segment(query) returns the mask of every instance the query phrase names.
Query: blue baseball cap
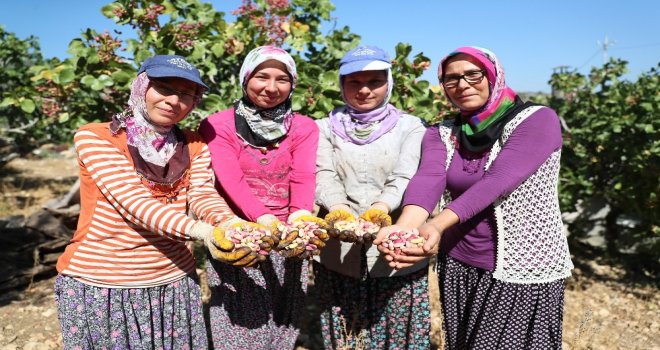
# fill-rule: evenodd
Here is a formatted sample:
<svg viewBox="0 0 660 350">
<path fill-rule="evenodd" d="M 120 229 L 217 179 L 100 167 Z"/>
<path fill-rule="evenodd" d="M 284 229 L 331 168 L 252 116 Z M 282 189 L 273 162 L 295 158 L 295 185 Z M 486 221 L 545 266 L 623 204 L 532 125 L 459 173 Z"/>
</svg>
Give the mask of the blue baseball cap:
<svg viewBox="0 0 660 350">
<path fill-rule="evenodd" d="M 174 55 L 156 55 L 145 60 L 138 71 L 138 75 L 145 71 L 148 77 L 153 78 L 164 78 L 168 77 L 179 78 L 191 81 L 208 89 L 208 87 L 201 79 L 199 71 L 191 64 L 185 60 L 182 56 Z"/>
<path fill-rule="evenodd" d="M 388 54 L 383 50 L 374 46 L 358 46 L 347 53 L 340 61 L 339 74 L 342 75 L 348 75 L 359 71 L 380 70 L 386 70 L 391 68 L 391 62 Z"/>
</svg>

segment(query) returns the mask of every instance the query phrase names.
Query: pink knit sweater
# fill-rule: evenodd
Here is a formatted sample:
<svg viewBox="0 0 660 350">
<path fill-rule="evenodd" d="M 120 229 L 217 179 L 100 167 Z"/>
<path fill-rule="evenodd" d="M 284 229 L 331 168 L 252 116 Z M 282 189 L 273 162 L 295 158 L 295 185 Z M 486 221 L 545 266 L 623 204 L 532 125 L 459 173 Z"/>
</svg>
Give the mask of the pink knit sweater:
<svg viewBox="0 0 660 350">
<path fill-rule="evenodd" d="M 244 142 L 236 133 L 234 118 L 234 108 L 230 109 L 212 115 L 203 120 L 199 128 L 199 132 L 207 143 L 211 154 L 212 166 L 217 178 L 216 186 L 233 210 L 240 216 L 248 220 L 253 221 L 263 214 L 271 213 L 284 221 L 290 213 L 300 209 L 312 210 L 315 187 L 315 166 L 319 135 L 318 128 L 311 118 L 295 113 L 289 132 L 276 149 L 269 149 L 265 154 Z"/>
</svg>

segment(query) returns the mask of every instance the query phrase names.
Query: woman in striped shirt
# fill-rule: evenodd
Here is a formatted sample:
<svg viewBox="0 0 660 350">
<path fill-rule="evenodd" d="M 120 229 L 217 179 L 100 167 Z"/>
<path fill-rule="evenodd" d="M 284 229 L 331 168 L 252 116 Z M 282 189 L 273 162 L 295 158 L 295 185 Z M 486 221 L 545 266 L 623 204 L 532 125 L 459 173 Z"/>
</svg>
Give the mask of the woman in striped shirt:
<svg viewBox="0 0 660 350">
<path fill-rule="evenodd" d="M 175 125 L 192 111 L 206 87 L 197 69 L 180 56 L 154 56 L 143 63 L 132 85 L 128 108 L 108 123 L 93 123 L 80 128 L 74 138 L 80 168 L 81 190 L 81 211 L 76 233 L 56 265 L 60 274 L 56 281 L 55 290 L 65 349 L 109 348 L 118 349 L 206 349 L 208 345 L 200 292 L 191 245 L 192 240 L 203 240 L 215 259 L 240 266 L 252 263 L 253 256 L 247 248 L 233 250 L 233 244 L 224 238 L 224 228 L 243 221 L 235 216 L 215 190 L 209 152 L 204 142 L 196 133 L 180 129 Z M 191 211 L 198 220 L 187 216 Z"/>
</svg>

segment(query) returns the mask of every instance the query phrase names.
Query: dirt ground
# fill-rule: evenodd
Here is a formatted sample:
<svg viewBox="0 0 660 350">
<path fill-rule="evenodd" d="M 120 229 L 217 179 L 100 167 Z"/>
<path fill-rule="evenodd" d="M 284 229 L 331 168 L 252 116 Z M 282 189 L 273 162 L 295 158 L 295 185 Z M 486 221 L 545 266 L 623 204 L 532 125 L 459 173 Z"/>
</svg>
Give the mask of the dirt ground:
<svg viewBox="0 0 660 350">
<path fill-rule="evenodd" d="M 660 294 L 657 287 L 657 281 L 651 281 L 642 276 L 631 277 L 618 268 L 598 263 L 597 254 L 581 252 L 579 248 L 573 250 L 577 268 L 567 282 L 564 319 L 564 349 L 660 349 Z M 28 215 L 47 200 L 65 194 L 78 175 L 72 150 L 49 147 L 40 149 L 39 154 L 12 160 L 7 167 L 2 169 L 2 176 L 0 180 L 0 217 L 19 214 Z M 28 287 L 0 295 L 0 350 L 27 349 L 37 350 L 61 348 L 61 338 L 52 288 L 54 277 L 34 282 Z M 318 335 L 313 320 L 307 319 L 298 349 L 316 349 Z M 313 304 L 309 309 L 313 312 Z"/>
</svg>

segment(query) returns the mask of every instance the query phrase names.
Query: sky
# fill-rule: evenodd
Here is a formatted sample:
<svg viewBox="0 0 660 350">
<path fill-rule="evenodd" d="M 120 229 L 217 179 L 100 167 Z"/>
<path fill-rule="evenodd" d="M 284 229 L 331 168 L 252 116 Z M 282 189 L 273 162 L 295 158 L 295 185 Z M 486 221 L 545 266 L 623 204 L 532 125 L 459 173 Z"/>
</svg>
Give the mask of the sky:
<svg viewBox="0 0 660 350">
<path fill-rule="evenodd" d="M 548 81 L 555 67 L 567 66 L 584 74 L 588 73 L 592 66 L 602 66 L 605 55 L 627 60 L 630 73 L 624 77 L 633 80 L 641 74 L 657 66 L 660 61 L 660 0 L 553 0 L 475 0 L 471 1 L 421 0 L 332 0 L 336 7 L 332 15 L 334 19 L 323 28 L 349 26 L 352 32 L 362 36 L 362 43 L 381 47 L 393 56 L 396 44 L 402 42 L 412 44 L 413 54 L 421 52 L 431 59 L 431 68 L 421 77 L 437 85 L 437 66 L 441 58 L 457 47 L 470 45 L 488 48 L 496 54 L 504 67 L 507 84 L 515 90 L 523 92 L 550 92 Z M 1 0 L 0 25 L 23 39 L 31 35 L 38 37 L 44 57 L 68 58 L 67 45 L 88 27 L 100 31 L 117 29 L 130 33 L 130 27 L 118 27 L 99 11 L 110 0 Z M 202 0 L 213 4 L 215 9 L 226 13 L 226 19 L 231 20 L 231 11 L 240 6 L 241 0 Z M 610 42 L 606 52 L 603 48 L 605 41 Z"/>
</svg>

